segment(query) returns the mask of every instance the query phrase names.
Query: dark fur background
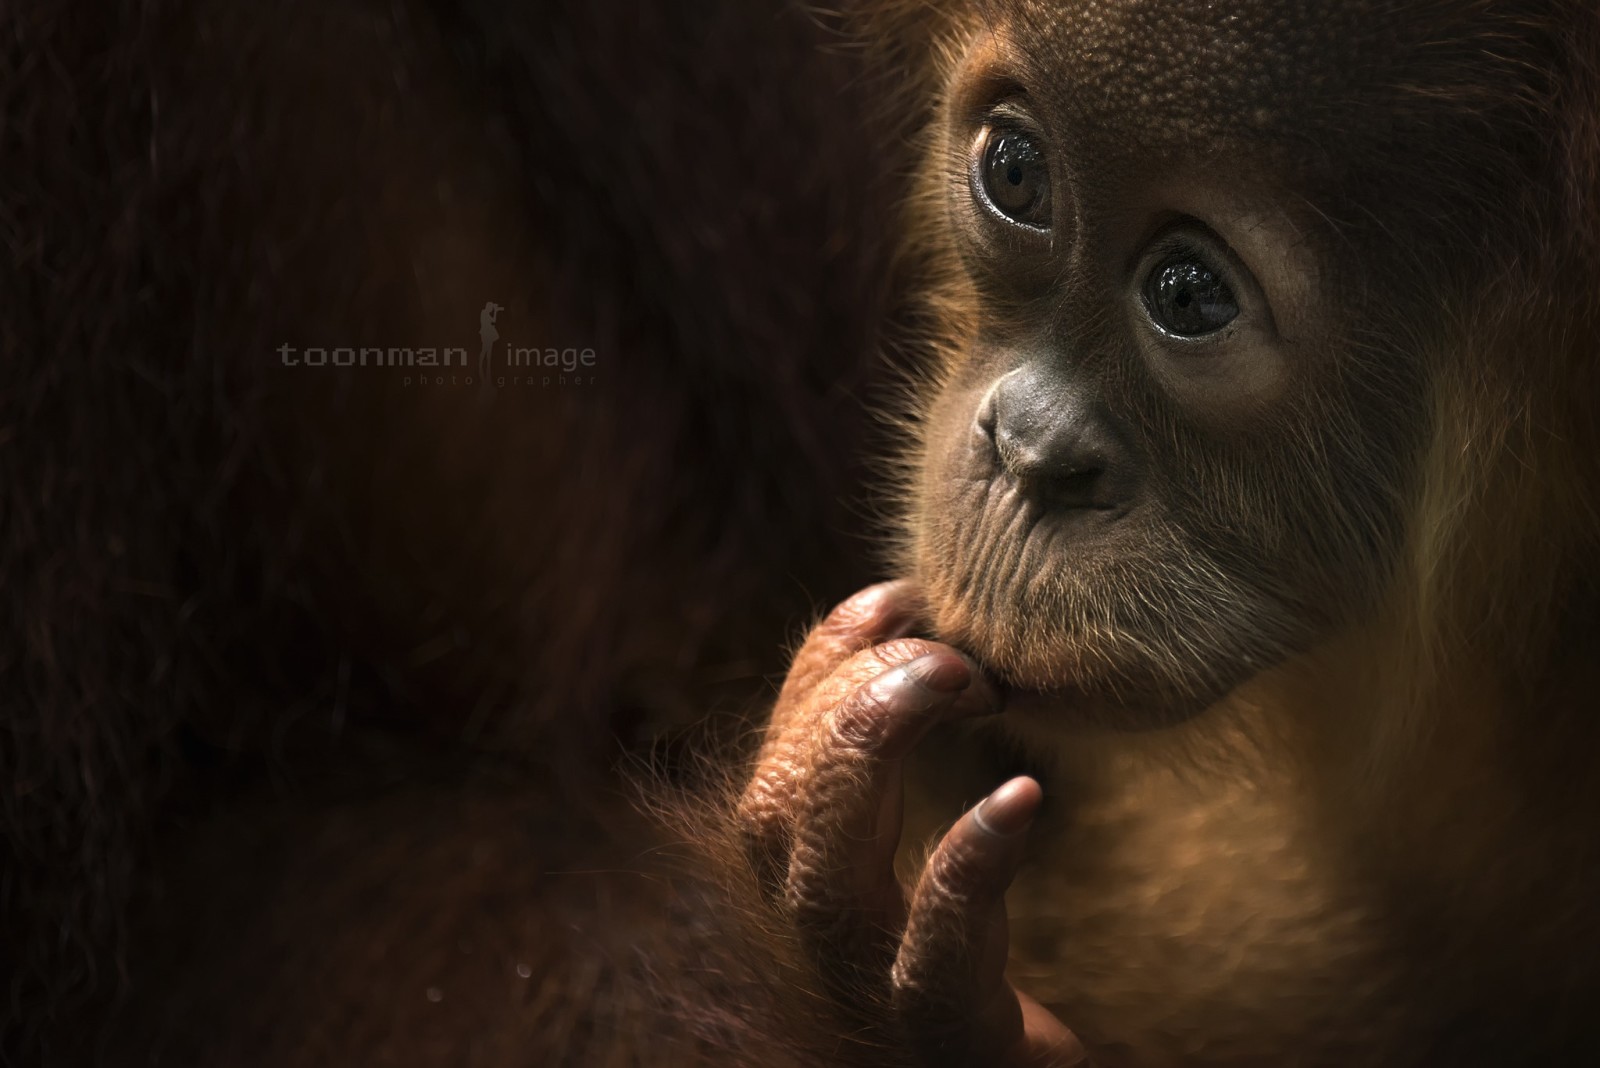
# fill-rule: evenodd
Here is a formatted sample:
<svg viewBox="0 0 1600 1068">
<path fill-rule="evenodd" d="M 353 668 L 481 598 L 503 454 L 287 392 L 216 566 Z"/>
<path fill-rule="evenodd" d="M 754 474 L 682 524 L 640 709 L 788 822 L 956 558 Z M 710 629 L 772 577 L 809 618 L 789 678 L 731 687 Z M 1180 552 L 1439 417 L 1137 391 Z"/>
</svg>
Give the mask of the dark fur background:
<svg viewBox="0 0 1600 1068">
<path fill-rule="evenodd" d="M 391 1020 L 365 1031 L 340 997 L 386 1012 L 371 975 L 426 970 L 463 939 L 424 931 L 423 916 L 486 915 L 481 896 L 516 871 L 540 957 L 525 962 L 560 1005 L 519 1016 L 528 1063 L 599 1023 L 582 1005 L 633 920 L 661 907 L 634 876 L 547 882 L 546 873 L 625 866 L 644 848 L 610 768 L 712 710 L 740 713 L 768 693 L 785 643 L 816 610 L 872 576 L 875 503 L 860 458 L 893 382 L 875 340 L 897 311 L 890 248 L 905 145 L 874 63 L 788 3 L 243 3 L 158 0 L 82 5 L 21 0 L 0 11 L 0 587 L 6 605 L 0 647 L 0 1017 L 10 1064 L 167 1057 L 307 1063 L 359 1048 L 364 1063 L 441 1051 Z M 410 389 L 388 370 L 283 367 L 279 345 L 475 345 L 478 307 L 498 300 L 502 343 L 593 348 L 598 381 L 581 389 Z M 594 924 L 613 933 L 605 951 L 551 934 Z M 490 828 L 498 874 L 462 875 Z M 427 890 L 386 903 L 367 893 L 397 883 Z M 383 965 L 359 956 L 388 939 Z"/>
</svg>

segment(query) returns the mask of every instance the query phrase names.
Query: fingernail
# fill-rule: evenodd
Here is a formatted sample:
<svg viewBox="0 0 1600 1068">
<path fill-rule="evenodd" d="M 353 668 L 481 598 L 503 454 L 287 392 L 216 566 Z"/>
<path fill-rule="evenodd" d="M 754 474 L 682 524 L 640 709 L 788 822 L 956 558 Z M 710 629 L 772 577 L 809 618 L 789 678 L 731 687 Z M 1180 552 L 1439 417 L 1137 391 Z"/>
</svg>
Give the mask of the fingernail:
<svg viewBox="0 0 1600 1068">
<path fill-rule="evenodd" d="M 930 653 L 909 662 L 902 669 L 911 680 L 930 690 L 941 693 L 954 693 L 964 690 L 971 684 L 972 672 L 966 663 L 954 656 L 935 653 Z"/>
<path fill-rule="evenodd" d="M 981 802 L 973 811 L 974 822 L 986 832 L 997 837 L 1008 837 L 1026 830 L 1035 817 L 1043 793 L 1037 782 L 1029 777 L 1019 777 L 1004 784 Z"/>
</svg>

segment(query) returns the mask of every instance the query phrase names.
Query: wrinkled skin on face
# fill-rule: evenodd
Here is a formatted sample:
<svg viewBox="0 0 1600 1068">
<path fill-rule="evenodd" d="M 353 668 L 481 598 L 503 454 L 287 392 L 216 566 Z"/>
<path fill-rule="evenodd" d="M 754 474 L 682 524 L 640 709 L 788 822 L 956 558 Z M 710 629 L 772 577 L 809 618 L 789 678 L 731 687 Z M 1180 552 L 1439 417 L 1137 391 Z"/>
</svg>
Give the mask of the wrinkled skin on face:
<svg viewBox="0 0 1600 1068">
<path fill-rule="evenodd" d="M 941 198 L 970 314 L 929 407 L 915 511 L 914 567 L 928 589 L 938 630 L 1023 688 L 1064 691 L 1087 706 L 1195 711 L 1333 625 L 1369 608 L 1397 552 L 1407 480 L 1423 438 L 1425 377 L 1408 322 L 1374 293 L 1373 279 L 1431 269 L 1393 245 L 1407 206 L 1396 204 L 1362 231 L 1336 225 L 1355 210 L 1341 195 L 1350 182 L 1383 182 L 1387 161 L 1371 144 L 1386 133 L 1356 120 L 1363 101 L 1413 71 L 1414 57 L 1349 10 L 1310 13 L 1282 3 L 1206 15 L 1137 4 L 1087 4 L 1049 11 L 1023 4 L 973 41 L 954 71 L 930 195 Z M 1018 221 L 997 204 L 994 154 L 1020 138 L 1044 160 L 1027 179 L 1049 195 L 1046 218 Z M 1222 300 L 1225 320 L 1164 323 L 1207 294 Z M 1363 158 L 1372 174 L 1311 173 L 1327 156 Z M 1422 118 L 1387 116 L 1396 129 Z"/>
</svg>

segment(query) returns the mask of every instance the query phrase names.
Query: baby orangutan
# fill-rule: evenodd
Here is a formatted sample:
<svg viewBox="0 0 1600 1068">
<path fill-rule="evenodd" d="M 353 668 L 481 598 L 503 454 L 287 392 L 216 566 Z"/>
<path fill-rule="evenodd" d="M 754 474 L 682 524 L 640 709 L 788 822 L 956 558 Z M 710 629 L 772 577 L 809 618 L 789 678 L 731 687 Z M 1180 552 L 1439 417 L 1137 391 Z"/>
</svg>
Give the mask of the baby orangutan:
<svg viewBox="0 0 1600 1068">
<path fill-rule="evenodd" d="M 862 1030 L 917 1062 L 983 1065 L 1153 1066 L 1586 1063 L 1599 1056 L 1600 922 L 1589 903 L 1600 884 L 1600 716 L 1600 438 L 1600 14 L 1578 2 L 1256 0 L 1226 5 L 1004 0 L 939 16 L 925 54 L 945 86 L 933 119 L 915 232 L 942 341 L 941 364 L 919 394 L 921 439 L 911 452 L 903 582 L 864 591 L 819 625 L 797 656 L 736 817 L 771 912 Z M 949 829 L 907 891 L 894 878 L 902 764 L 931 726 L 957 719 L 1023 753 L 1032 776 L 1007 781 Z"/>
</svg>

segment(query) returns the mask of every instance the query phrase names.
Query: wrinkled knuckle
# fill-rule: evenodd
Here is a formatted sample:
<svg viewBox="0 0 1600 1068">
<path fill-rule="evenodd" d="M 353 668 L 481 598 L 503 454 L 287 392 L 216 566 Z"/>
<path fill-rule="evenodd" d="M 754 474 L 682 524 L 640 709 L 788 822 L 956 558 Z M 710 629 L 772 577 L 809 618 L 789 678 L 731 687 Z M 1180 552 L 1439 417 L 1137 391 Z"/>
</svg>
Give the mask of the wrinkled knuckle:
<svg viewBox="0 0 1600 1068">
<path fill-rule="evenodd" d="M 828 895 L 826 890 L 827 880 L 818 862 L 820 858 L 816 850 L 798 843 L 791 856 L 789 874 L 784 890 L 784 904 L 795 918 L 813 919 L 829 911 Z"/>
<path fill-rule="evenodd" d="M 835 708 L 827 721 L 829 745 L 858 753 L 868 753 L 880 746 L 896 715 L 893 703 L 875 685 L 869 684 L 857 689 L 850 697 Z"/>
<path fill-rule="evenodd" d="M 859 906 L 841 885 L 840 874 L 826 865 L 818 851 L 797 849 L 791 859 L 789 875 L 783 894 L 784 907 L 797 928 L 820 936 L 844 935 L 853 929 L 852 920 Z"/>
<path fill-rule="evenodd" d="M 978 851 L 958 841 L 947 843 L 930 857 L 924 877 L 940 903 L 958 909 L 968 906 L 983 875 L 983 868 Z"/>
<path fill-rule="evenodd" d="M 861 799 L 871 791 L 872 780 L 868 761 L 854 753 L 836 752 L 835 759 L 825 765 L 811 769 L 796 799 L 803 831 L 815 841 L 839 841 L 854 817 L 858 816 L 862 807 Z"/>
<path fill-rule="evenodd" d="M 769 768 L 757 773 L 747 785 L 737 806 L 736 816 L 741 825 L 752 828 L 764 828 L 781 821 L 788 815 L 795 784 L 792 772 L 785 768 Z"/>
<path fill-rule="evenodd" d="M 918 638 L 899 638 L 878 645 L 875 650 L 878 657 L 888 664 L 904 664 L 944 648 L 940 643 Z"/>
<path fill-rule="evenodd" d="M 825 883 L 819 880 L 806 880 L 800 882 L 792 881 L 786 889 L 784 897 L 784 906 L 796 928 L 807 933 L 824 939 L 841 938 L 850 932 L 846 911 L 830 894 Z"/>
<path fill-rule="evenodd" d="M 858 670 L 837 670 L 820 684 L 813 693 L 806 711 L 807 721 L 814 722 L 832 715 L 839 706 L 849 700 L 857 689 L 874 676 L 864 674 Z"/>
</svg>

